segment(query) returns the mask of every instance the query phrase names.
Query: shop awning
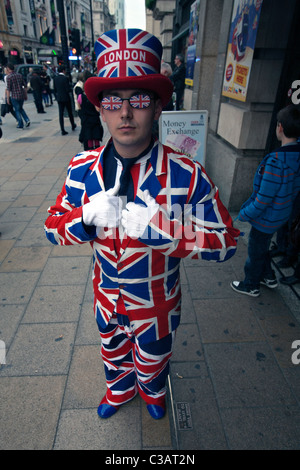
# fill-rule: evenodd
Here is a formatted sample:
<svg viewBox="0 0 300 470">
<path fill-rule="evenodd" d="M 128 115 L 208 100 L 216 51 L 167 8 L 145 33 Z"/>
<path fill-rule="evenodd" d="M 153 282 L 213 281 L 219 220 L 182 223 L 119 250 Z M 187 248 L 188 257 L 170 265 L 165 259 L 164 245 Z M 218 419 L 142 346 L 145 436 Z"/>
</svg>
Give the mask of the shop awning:
<svg viewBox="0 0 300 470">
<path fill-rule="evenodd" d="M 51 57 L 57 55 L 59 52 L 56 50 L 52 48 L 43 49 L 39 49 L 38 52 L 38 56 L 42 56 Z"/>
<path fill-rule="evenodd" d="M 188 26 L 186 27 L 182 30 L 182 31 L 172 38 L 172 40 L 165 44 L 167 45 L 171 44 L 174 41 L 185 35 L 189 32 L 189 26 Z"/>
</svg>

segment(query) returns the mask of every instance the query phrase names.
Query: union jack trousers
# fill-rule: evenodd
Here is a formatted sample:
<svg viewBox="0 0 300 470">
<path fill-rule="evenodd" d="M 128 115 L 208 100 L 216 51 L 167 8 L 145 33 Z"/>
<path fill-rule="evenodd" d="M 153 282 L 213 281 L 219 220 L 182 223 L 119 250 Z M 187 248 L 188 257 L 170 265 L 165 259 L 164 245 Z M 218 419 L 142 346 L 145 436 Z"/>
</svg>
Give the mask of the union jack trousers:
<svg viewBox="0 0 300 470">
<path fill-rule="evenodd" d="M 104 364 L 107 385 L 106 398 L 107 402 L 113 406 L 119 406 L 134 398 L 137 392 L 147 404 L 154 404 L 164 406 L 166 390 L 166 381 L 169 371 L 169 361 L 171 357 L 175 334 L 175 332 L 173 332 L 153 344 L 152 343 L 140 345 L 138 339 L 130 336 L 114 313 L 107 328 L 102 329 L 99 324 L 99 328 L 101 339 L 101 354 Z"/>
<path fill-rule="evenodd" d="M 181 295 L 179 270 L 181 258 L 203 259 L 214 262 L 223 262 L 235 254 L 239 231 L 233 227 L 231 217 L 219 198 L 218 190 L 211 181 L 200 164 L 166 146 L 156 141 L 149 154 L 136 162 L 131 170 L 134 185 L 135 203 L 147 206 L 149 194 L 160 205 L 159 209 L 149 222 L 148 228 L 140 239 L 134 239 L 124 234 L 121 227 L 113 229 L 104 228 L 99 231 L 94 227 L 86 228 L 82 221 L 82 206 L 90 201 L 105 189 L 103 174 L 103 166 L 105 147 L 80 153 L 71 160 L 66 180 L 55 204 L 48 209 L 49 215 L 45 223 L 46 236 L 52 243 L 62 245 L 82 244 L 89 241 L 93 249 L 93 270 L 94 312 L 97 323 L 102 330 L 108 326 L 114 314 L 121 320 L 127 335 L 129 330 L 139 347 L 156 342 L 176 331 L 180 321 L 181 305 Z"/>
</svg>

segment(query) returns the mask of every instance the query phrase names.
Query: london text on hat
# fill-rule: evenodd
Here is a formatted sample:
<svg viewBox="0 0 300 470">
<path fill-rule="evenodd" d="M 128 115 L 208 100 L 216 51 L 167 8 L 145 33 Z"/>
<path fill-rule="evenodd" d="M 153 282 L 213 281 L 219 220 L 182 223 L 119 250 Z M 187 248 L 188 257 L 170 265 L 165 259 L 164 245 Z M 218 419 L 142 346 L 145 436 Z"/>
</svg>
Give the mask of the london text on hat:
<svg viewBox="0 0 300 470">
<path fill-rule="evenodd" d="M 160 68 L 162 52 L 162 46 L 159 40 L 153 35 L 145 31 L 138 29 L 120 29 L 109 31 L 100 36 L 95 45 L 95 52 L 97 59 L 97 77 L 92 77 L 87 80 L 85 84 L 85 91 L 89 100 L 96 106 L 100 106 L 99 95 L 102 91 L 110 89 L 127 89 L 134 88 L 143 89 L 153 91 L 161 98 L 163 106 L 167 104 L 171 97 L 173 89 L 173 84 L 168 78 L 160 74 Z"/>
</svg>

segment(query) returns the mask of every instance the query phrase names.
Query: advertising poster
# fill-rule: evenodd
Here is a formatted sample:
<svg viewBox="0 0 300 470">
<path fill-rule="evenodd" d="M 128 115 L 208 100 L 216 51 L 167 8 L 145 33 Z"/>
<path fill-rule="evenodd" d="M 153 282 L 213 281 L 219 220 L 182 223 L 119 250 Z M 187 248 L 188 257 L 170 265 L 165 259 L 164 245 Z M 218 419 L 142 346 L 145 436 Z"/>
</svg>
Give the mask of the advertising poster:
<svg viewBox="0 0 300 470">
<path fill-rule="evenodd" d="M 206 151 L 208 112 L 196 110 L 194 111 L 166 111 L 162 112 L 159 122 L 159 138 L 162 143 L 189 156 L 193 160 L 197 161 L 204 166 Z"/>
<path fill-rule="evenodd" d="M 199 27 L 199 20 L 200 0 L 196 0 L 191 6 L 190 13 L 189 33 L 187 53 L 186 66 L 186 73 L 185 84 L 193 87 L 194 67 L 196 56 L 196 51 L 197 35 Z"/>
<path fill-rule="evenodd" d="M 235 0 L 234 2 L 232 19 L 230 31 L 223 85 L 222 95 L 241 101 L 246 101 L 247 92 L 253 57 L 253 54 L 255 45 L 260 14 L 263 0 Z"/>
</svg>

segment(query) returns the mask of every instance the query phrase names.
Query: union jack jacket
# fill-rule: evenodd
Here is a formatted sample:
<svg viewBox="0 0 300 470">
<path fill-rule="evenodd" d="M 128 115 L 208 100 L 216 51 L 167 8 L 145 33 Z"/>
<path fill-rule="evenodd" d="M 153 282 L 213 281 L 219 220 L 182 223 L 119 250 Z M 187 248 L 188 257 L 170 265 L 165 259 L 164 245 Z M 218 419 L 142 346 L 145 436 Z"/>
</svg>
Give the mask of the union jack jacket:
<svg viewBox="0 0 300 470">
<path fill-rule="evenodd" d="M 135 203 L 146 205 L 146 194 L 152 196 L 160 206 L 141 238 L 134 239 L 121 232 L 122 228 L 104 228 L 99 232 L 94 226 L 88 231 L 82 220 L 82 206 L 90 201 L 101 192 L 105 190 L 103 176 L 103 158 L 105 146 L 96 150 L 79 153 L 70 162 L 67 177 L 61 192 L 57 197 L 56 204 L 48 209 L 49 215 L 45 223 L 46 236 L 53 244 L 66 245 L 90 243 L 93 249 L 93 270 L 94 312 L 98 325 L 104 328 L 108 323 L 114 311 L 129 333 L 138 338 L 141 344 L 149 343 L 162 338 L 178 327 L 180 319 L 181 299 L 179 268 L 181 258 L 203 259 L 218 262 L 226 261 L 235 253 L 239 231 L 233 227 L 231 217 L 219 198 L 218 190 L 207 175 L 203 167 L 186 156 L 156 141 L 149 155 L 148 165 L 142 177 L 137 170 L 139 161 L 134 165 L 135 169 L 132 173 L 135 183 Z"/>
</svg>

